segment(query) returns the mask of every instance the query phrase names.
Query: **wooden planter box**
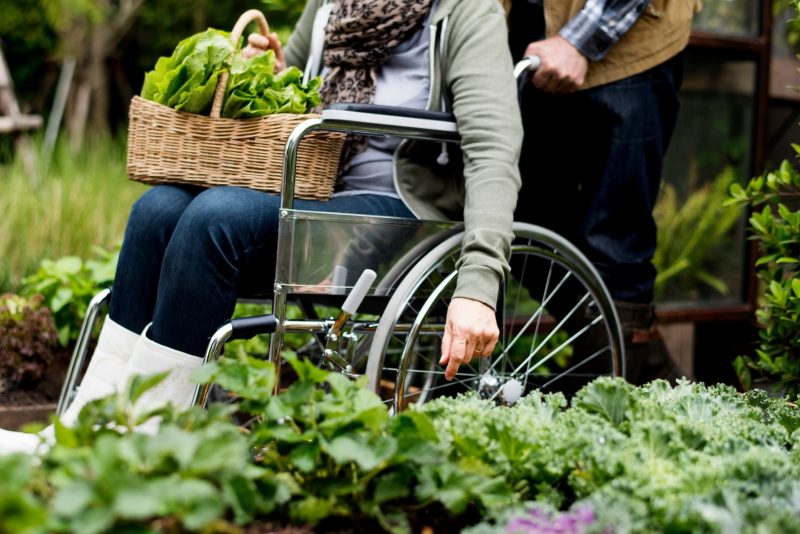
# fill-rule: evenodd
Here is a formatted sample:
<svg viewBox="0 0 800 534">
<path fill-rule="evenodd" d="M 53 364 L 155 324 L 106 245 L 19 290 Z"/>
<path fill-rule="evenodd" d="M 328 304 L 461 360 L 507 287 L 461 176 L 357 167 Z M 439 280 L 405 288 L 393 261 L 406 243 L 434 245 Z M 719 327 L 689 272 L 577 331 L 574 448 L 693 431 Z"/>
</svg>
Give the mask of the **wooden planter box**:
<svg viewBox="0 0 800 534">
<path fill-rule="evenodd" d="M 7 430 L 19 430 L 25 425 L 32 423 L 39 423 L 48 424 L 50 415 L 55 413 L 56 409 L 56 403 L 49 403 L 45 404 L 40 404 L 24 406 L 20 406 L 0 407 L 0 428 Z"/>
</svg>

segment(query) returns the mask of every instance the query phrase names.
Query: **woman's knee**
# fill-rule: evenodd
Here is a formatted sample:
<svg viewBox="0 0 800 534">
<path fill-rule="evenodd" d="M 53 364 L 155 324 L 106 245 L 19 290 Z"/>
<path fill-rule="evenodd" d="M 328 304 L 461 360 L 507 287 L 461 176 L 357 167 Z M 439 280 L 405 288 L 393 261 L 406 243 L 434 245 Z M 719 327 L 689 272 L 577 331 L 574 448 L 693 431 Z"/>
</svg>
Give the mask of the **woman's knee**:
<svg viewBox="0 0 800 534">
<path fill-rule="evenodd" d="M 196 194 L 192 192 L 190 188 L 168 185 L 159 185 L 145 192 L 132 206 L 128 223 L 128 233 L 135 231 L 171 233 L 177 224 L 181 216 Z"/>
<path fill-rule="evenodd" d="M 211 247 L 228 254 L 238 255 L 240 252 L 269 240 L 277 233 L 279 201 L 275 196 L 236 187 L 219 187 L 206 190 L 197 195 L 183 213 L 173 239 L 176 245 L 180 242 L 185 245 L 207 249 Z"/>
</svg>

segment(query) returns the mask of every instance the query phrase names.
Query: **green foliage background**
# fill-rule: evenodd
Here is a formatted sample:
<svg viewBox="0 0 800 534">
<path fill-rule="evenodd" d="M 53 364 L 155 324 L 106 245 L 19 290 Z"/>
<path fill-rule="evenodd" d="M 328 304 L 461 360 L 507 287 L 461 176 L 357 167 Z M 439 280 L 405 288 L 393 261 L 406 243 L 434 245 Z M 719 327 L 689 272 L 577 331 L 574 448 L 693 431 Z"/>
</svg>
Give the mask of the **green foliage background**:
<svg viewBox="0 0 800 534">
<path fill-rule="evenodd" d="M 305 0 L 199 0 L 188 2 L 181 0 L 160 0 L 156 2 L 144 1 L 131 30 L 119 44 L 109 67 L 124 75 L 124 79 L 116 79 L 116 94 L 112 95 L 113 114 L 120 126 L 124 124 L 125 113 L 130 96 L 139 92 L 145 71 L 153 68 L 158 57 L 169 54 L 179 40 L 209 27 L 230 30 L 241 13 L 252 8 L 259 8 L 265 13 L 273 31 L 277 31 L 285 42 L 302 10 Z M 54 7 L 69 4 L 70 9 L 96 13 L 106 3 L 101 0 L 0 0 L 0 33 L 3 49 L 17 89 L 18 98 L 26 109 L 46 115 L 49 109 L 63 51 L 59 42 L 54 17 L 47 17 Z"/>
</svg>

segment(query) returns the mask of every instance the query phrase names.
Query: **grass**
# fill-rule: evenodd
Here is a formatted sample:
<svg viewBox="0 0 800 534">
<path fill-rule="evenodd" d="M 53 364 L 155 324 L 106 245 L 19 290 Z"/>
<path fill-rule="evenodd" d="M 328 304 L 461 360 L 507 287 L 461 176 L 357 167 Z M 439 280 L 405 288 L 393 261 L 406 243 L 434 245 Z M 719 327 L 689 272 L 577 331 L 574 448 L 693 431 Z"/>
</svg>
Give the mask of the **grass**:
<svg viewBox="0 0 800 534">
<path fill-rule="evenodd" d="M 110 247 L 121 242 L 130 207 L 147 187 L 127 179 L 125 171 L 125 144 L 123 139 L 101 138 L 87 141 L 80 152 L 74 154 L 65 143 L 56 147 L 51 163 L 47 166 L 40 155 L 41 142 L 34 139 L 32 164 L 28 170 L 19 156 L 0 168 L 0 292 L 16 290 L 22 277 L 33 273 L 42 259 L 73 255 L 85 258 L 91 257 L 93 246 Z"/>
</svg>

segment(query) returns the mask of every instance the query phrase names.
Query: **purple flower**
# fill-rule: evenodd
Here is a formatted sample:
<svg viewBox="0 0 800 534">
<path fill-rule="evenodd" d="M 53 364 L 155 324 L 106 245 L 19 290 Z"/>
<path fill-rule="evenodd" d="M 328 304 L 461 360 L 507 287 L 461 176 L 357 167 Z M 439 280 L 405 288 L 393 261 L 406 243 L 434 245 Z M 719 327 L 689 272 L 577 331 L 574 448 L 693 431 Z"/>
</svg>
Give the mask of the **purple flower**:
<svg viewBox="0 0 800 534">
<path fill-rule="evenodd" d="M 532 508 L 524 515 L 512 518 L 506 526 L 506 533 L 511 534 L 583 534 L 595 521 L 594 511 L 589 506 L 582 506 L 568 512 L 549 512 L 541 508 L 536 507 Z"/>
</svg>

